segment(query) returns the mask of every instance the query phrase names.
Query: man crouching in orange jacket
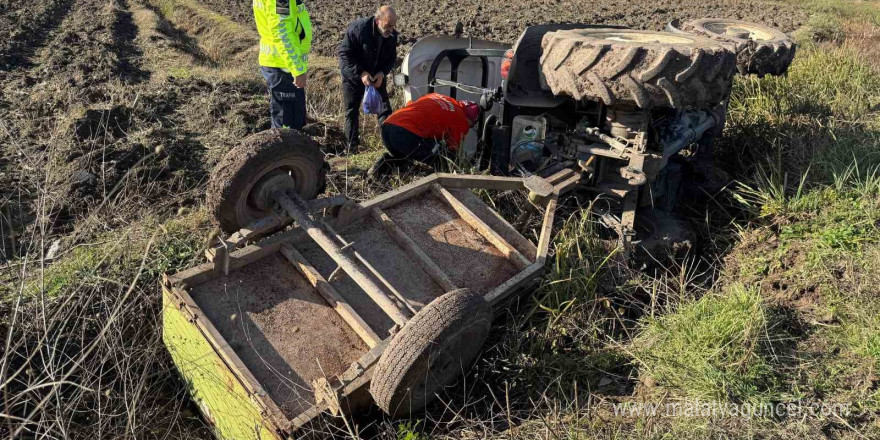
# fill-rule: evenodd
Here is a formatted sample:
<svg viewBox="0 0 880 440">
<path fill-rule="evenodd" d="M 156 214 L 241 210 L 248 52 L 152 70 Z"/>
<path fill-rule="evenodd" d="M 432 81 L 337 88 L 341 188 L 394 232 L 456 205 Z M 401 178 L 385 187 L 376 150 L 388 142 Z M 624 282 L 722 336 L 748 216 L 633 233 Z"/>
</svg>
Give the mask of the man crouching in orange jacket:
<svg viewBox="0 0 880 440">
<path fill-rule="evenodd" d="M 430 93 L 410 103 L 395 112 L 384 121 L 381 128 L 381 137 L 387 152 L 368 170 L 368 177 L 373 178 L 386 173 L 403 161 L 414 160 L 430 164 L 438 155 L 445 153 L 440 150 L 443 141 L 450 152 L 457 151 L 468 131 L 478 121 L 480 110 L 478 105 L 471 101 L 459 101 L 447 96 L 435 93 Z"/>
</svg>

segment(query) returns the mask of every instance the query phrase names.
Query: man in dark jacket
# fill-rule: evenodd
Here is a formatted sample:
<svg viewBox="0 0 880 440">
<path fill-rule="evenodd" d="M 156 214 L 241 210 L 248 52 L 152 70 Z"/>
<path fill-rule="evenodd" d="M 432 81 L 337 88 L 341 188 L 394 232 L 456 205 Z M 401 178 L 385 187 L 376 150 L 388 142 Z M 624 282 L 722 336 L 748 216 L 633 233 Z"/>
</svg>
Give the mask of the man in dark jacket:
<svg viewBox="0 0 880 440">
<path fill-rule="evenodd" d="M 366 86 L 374 86 L 382 99 L 383 108 L 377 119 L 381 124 L 392 112 L 386 86 L 388 78 L 396 60 L 397 53 L 396 49 L 398 34 L 395 30 L 397 17 L 393 7 L 385 5 L 379 8 L 374 16 L 356 20 L 349 25 L 338 50 L 342 79 L 342 91 L 346 109 L 344 129 L 349 148 L 356 149 L 359 144 L 359 113 Z"/>
</svg>

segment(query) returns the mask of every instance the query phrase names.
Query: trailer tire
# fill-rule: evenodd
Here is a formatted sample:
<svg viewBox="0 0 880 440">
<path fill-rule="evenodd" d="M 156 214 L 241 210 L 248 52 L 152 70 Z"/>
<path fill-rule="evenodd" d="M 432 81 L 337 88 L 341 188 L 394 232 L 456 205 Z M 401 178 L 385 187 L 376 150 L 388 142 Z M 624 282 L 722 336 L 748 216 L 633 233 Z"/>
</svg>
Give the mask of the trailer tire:
<svg viewBox="0 0 880 440">
<path fill-rule="evenodd" d="M 600 28 L 555 31 L 546 34 L 542 41 L 541 69 L 552 92 L 557 95 L 565 95 L 577 99 L 599 100 L 609 106 L 623 104 L 646 108 L 654 107 L 689 108 L 709 106 L 722 102 L 729 93 L 735 66 L 735 55 L 732 44 L 694 35 L 657 31 Z"/>
<path fill-rule="evenodd" d="M 392 340 L 382 355 L 374 371 L 370 386 L 370 392 L 379 408 L 389 415 L 396 417 L 407 416 L 421 411 L 443 388 L 454 384 L 459 376 L 464 373 L 478 354 L 489 333 L 492 319 L 491 307 L 483 297 L 466 289 L 457 289 L 440 296 L 417 313 Z"/>
<path fill-rule="evenodd" d="M 765 75 L 782 75 L 787 71 L 795 56 L 796 46 L 789 36 L 775 28 L 745 21 L 736 20 L 703 18 L 686 22 L 680 27 L 683 31 L 721 41 L 733 43 L 736 47 L 737 58 L 736 65 L 740 74 L 755 74 L 761 77 Z"/>
<path fill-rule="evenodd" d="M 264 216 L 271 214 L 271 208 L 255 206 L 251 191 L 260 179 L 272 173 L 287 173 L 293 177 L 294 190 L 304 199 L 312 199 L 324 191 L 326 184 L 326 172 L 328 167 L 318 144 L 313 140 L 300 132 L 288 129 L 270 129 L 247 137 L 237 146 L 228 152 L 213 170 L 208 184 L 206 204 L 214 222 L 225 232 L 231 233 Z"/>
</svg>

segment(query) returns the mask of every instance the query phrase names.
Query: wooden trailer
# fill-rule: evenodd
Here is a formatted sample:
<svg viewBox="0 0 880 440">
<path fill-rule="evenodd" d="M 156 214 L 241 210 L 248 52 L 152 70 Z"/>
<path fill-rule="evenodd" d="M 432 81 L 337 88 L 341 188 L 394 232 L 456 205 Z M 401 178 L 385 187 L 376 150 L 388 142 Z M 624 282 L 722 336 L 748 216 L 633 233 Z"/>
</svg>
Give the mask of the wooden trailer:
<svg viewBox="0 0 880 440">
<path fill-rule="evenodd" d="M 250 439 L 287 438 L 325 412 L 353 414 L 373 402 L 387 412 L 398 416 L 423 408 L 438 388 L 453 383 L 479 352 L 498 304 L 534 286 L 543 271 L 558 194 L 577 182 L 579 173 L 566 169 L 546 179 L 436 174 L 359 204 L 339 198 L 309 201 L 277 194 L 276 214 L 264 216 L 219 243 L 208 252 L 209 261 L 191 269 L 162 277 L 163 339 L 194 400 L 221 438 Z M 493 190 L 523 190 L 544 214 L 538 244 L 530 242 L 470 190 L 477 188 Z M 291 228 L 248 244 L 255 237 L 291 222 L 297 220 Z"/>
</svg>

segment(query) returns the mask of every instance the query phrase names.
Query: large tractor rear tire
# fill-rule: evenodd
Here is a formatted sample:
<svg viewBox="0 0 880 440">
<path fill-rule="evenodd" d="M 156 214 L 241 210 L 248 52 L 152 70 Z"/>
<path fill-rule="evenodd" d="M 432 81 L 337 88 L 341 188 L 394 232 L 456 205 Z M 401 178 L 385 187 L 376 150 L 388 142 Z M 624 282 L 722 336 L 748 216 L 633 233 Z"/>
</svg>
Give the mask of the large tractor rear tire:
<svg viewBox="0 0 880 440">
<path fill-rule="evenodd" d="M 731 44 L 694 35 L 642 30 L 600 28 L 556 31 L 547 33 L 542 40 L 543 54 L 541 60 L 542 71 L 552 92 L 558 95 L 566 95 L 576 99 L 600 100 L 607 105 L 633 104 L 641 108 L 659 107 L 688 108 L 711 106 L 723 101 L 729 92 L 734 71 L 735 55 Z"/>
<path fill-rule="evenodd" d="M 268 200 L 272 189 L 293 190 L 305 200 L 313 199 L 325 190 L 327 165 L 318 144 L 306 135 L 290 129 L 271 129 L 250 136 L 224 156 L 212 172 L 208 185 L 206 203 L 214 221 L 225 232 L 232 233 L 260 218 L 272 213 L 272 201 Z"/>
<path fill-rule="evenodd" d="M 735 44 L 737 55 L 736 69 L 742 74 L 755 74 L 759 76 L 770 75 L 780 75 L 786 72 L 793 60 L 796 49 L 795 43 L 784 33 L 774 28 L 754 23 L 739 20 L 717 19 L 705 18 L 686 22 L 681 25 L 681 30 L 689 33 L 703 36 L 717 40 Z"/>
<path fill-rule="evenodd" d="M 458 289 L 446 293 L 433 301 L 417 313 L 390 342 L 374 370 L 370 386 L 370 392 L 379 408 L 393 417 L 404 417 L 422 411 L 443 388 L 454 384 L 460 375 L 464 374 L 479 352 L 489 333 L 492 319 L 491 307 L 483 297 L 466 289 Z"/>
</svg>

